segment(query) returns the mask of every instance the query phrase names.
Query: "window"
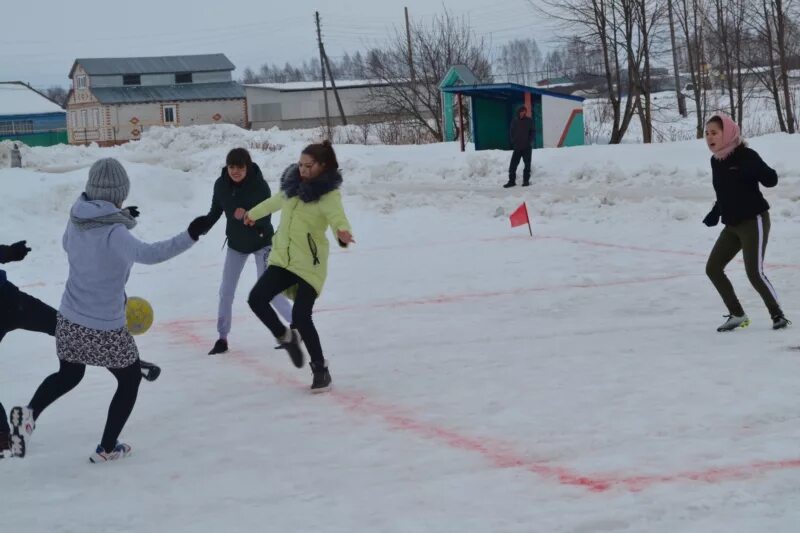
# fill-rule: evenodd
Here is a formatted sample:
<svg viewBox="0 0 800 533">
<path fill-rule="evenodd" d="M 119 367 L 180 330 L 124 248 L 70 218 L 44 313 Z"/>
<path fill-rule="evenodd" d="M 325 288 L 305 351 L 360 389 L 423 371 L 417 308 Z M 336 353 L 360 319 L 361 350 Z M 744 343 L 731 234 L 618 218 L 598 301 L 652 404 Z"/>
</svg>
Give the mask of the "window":
<svg viewBox="0 0 800 533">
<path fill-rule="evenodd" d="M 163 106 L 163 122 L 166 124 L 175 124 L 176 122 L 177 111 L 176 106 L 172 105 L 168 106 Z"/>
<path fill-rule="evenodd" d="M 79 89 L 85 89 L 87 85 L 86 82 L 86 75 L 82 75 L 77 77 L 76 82 L 76 88 Z"/>
<path fill-rule="evenodd" d="M 123 85 L 141 85 L 141 76 L 138 74 L 124 74 L 123 77 Z"/>
<path fill-rule="evenodd" d="M 192 73 L 179 73 L 175 74 L 175 83 L 177 84 L 192 83 Z"/>
<path fill-rule="evenodd" d="M 93 126 L 98 129 L 101 125 L 101 120 L 100 109 L 95 108 L 92 110 L 93 114 Z"/>
<path fill-rule="evenodd" d="M 88 124 L 87 111 L 86 109 L 82 109 L 80 114 L 81 116 L 80 127 L 86 129 Z"/>
<path fill-rule="evenodd" d="M 5 122 L 0 122 L 0 135 L 13 135 L 14 132 L 13 123 L 9 121 Z"/>
</svg>

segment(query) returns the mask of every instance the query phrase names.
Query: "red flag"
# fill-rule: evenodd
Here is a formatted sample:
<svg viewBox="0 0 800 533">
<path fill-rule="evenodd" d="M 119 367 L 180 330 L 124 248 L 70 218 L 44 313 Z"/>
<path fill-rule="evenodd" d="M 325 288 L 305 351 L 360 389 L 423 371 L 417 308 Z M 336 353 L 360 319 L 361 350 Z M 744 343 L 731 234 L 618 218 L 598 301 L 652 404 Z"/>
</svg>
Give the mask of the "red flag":
<svg viewBox="0 0 800 533">
<path fill-rule="evenodd" d="M 523 202 L 510 216 L 511 227 L 515 227 L 520 226 L 525 224 L 529 224 L 529 218 L 527 210 L 526 203 Z"/>
</svg>

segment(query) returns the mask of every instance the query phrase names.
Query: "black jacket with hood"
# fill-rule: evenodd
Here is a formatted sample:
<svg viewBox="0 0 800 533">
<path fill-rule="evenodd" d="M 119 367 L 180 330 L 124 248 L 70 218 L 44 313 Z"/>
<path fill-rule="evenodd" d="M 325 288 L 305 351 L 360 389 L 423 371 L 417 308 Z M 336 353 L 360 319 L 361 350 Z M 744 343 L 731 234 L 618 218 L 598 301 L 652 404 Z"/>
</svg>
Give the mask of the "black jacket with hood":
<svg viewBox="0 0 800 533">
<path fill-rule="evenodd" d="M 768 210 L 770 206 L 761 193 L 759 186 L 772 187 L 777 185 L 778 178 L 777 173 L 762 160 L 758 153 L 742 144 L 733 151 L 727 158 L 720 160 L 713 157 L 711 159 L 713 185 L 717 200 L 711 212 L 708 216 L 716 220 L 720 218 L 725 225 L 736 225 Z"/>
<path fill-rule="evenodd" d="M 257 164 L 251 163 L 244 180 L 239 183 L 233 182 L 228 173 L 227 168 L 223 167 L 221 175 L 215 182 L 211 207 L 207 215 L 209 228 L 213 226 L 223 213 L 227 216 L 226 235 L 229 247 L 236 251 L 249 254 L 259 250 L 271 244 L 274 231 L 271 221 L 271 217 L 267 216 L 257 221 L 254 227 L 248 227 L 241 220 L 237 220 L 233 215 L 238 207 L 248 210 L 271 196 L 271 191 Z"/>
<path fill-rule="evenodd" d="M 534 138 L 534 124 L 532 118 L 529 117 L 519 118 L 519 111 L 525 109 L 524 105 L 517 110 L 517 115 L 512 121 L 510 126 L 509 135 L 512 149 L 518 151 L 531 149 Z"/>
</svg>

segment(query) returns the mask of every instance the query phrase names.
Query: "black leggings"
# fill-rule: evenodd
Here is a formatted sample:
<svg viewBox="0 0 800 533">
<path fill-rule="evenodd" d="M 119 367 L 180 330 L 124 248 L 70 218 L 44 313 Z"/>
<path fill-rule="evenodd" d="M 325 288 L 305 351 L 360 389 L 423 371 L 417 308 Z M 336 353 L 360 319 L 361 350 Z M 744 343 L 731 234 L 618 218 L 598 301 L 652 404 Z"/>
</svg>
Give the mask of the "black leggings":
<svg viewBox="0 0 800 533">
<path fill-rule="evenodd" d="M 9 281 L 0 286 L 0 341 L 11 331 L 18 329 L 44 333 L 54 336 L 56 324 L 56 310 L 43 302 L 21 291 Z M 7 416 L 2 404 L 0 402 L 0 433 L 10 433 Z"/>
<path fill-rule="evenodd" d="M 115 369 L 108 369 L 116 378 L 118 382 L 117 389 L 110 403 L 107 419 L 101 442 L 102 447 L 107 451 L 111 451 L 115 446 L 119 436 L 133 409 L 137 398 L 139 385 L 142 378 L 139 360 L 126 367 Z M 61 360 L 59 371 L 49 376 L 44 380 L 35 393 L 29 405 L 33 410 L 34 418 L 37 419 L 46 408 L 59 398 L 74 388 L 83 378 L 85 371 L 86 365 L 68 362 Z"/>
<path fill-rule="evenodd" d="M 281 267 L 269 266 L 250 292 L 248 303 L 255 314 L 277 339 L 286 333 L 286 327 L 279 318 L 270 303 L 274 297 L 296 283 L 298 287 L 292 310 L 292 324 L 300 333 L 309 355 L 311 362 L 316 366 L 320 367 L 324 366 L 324 359 L 319 336 L 312 319 L 313 307 L 317 298 L 317 294 L 313 287 L 297 275 Z"/>
</svg>

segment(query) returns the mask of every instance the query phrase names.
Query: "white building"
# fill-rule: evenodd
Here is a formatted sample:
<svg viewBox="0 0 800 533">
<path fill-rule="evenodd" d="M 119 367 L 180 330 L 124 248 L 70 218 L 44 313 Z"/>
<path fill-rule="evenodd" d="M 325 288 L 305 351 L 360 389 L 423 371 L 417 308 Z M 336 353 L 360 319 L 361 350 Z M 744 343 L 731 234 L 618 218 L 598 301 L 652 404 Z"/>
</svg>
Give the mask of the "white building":
<svg viewBox="0 0 800 533">
<path fill-rule="evenodd" d="M 276 126 L 282 129 L 293 129 L 318 127 L 325 124 L 325 93 L 322 89 L 322 81 L 312 82 L 271 83 L 245 85 L 248 105 L 248 114 L 252 130 Z M 370 88 L 386 85 L 380 82 L 368 80 L 337 80 L 336 85 L 345 115 L 349 123 L 362 123 L 372 121 L 380 117 L 369 113 Z M 327 99 L 332 126 L 341 124 L 340 114 L 332 88 L 328 81 Z"/>
<path fill-rule="evenodd" d="M 97 143 L 101 145 L 112 145 L 139 139 L 143 131 L 152 126 L 182 126 L 198 124 L 228 123 L 247 127 L 247 108 L 244 88 L 231 78 L 235 67 L 224 54 L 121 58 L 100 58 L 76 59 L 69 74 L 72 84 L 67 104 L 68 116 L 67 127 L 70 144 Z"/>
</svg>

